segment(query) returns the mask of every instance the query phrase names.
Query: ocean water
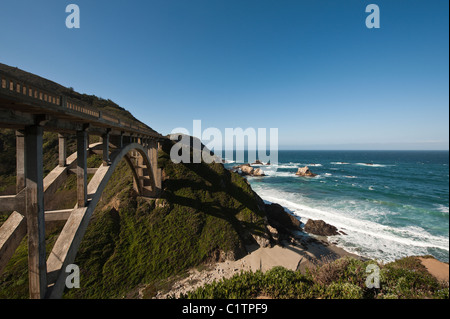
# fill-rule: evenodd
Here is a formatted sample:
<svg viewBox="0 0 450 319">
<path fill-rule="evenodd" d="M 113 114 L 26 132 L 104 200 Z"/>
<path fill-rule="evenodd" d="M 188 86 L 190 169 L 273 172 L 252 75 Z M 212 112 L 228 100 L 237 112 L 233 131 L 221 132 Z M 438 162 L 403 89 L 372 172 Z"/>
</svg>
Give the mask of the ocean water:
<svg viewBox="0 0 450 319">
<path fill-rule="evenodd" d="M 309 219 L 321 219 L 348 234 L 329 237 L 330 241 L 349 251 L 365 257 L 387 262 L 406 256 L 417 255 L 432 255 L 442 261 L 449 262 L 449 151 L 279 151 L 278 165 L 258 166 L 263 169 L 267 176 L 263 177 L 248 177 L 252 187 L 265 201 L 278 203 L 297 216 L 304 224 Z M 314 178 L 301 177 L 294 175 L 298 168 L 308 165 L 312 172 L 319 175 Z M 237 164 L 228 162 L 229 167 Z"/>
</svg>

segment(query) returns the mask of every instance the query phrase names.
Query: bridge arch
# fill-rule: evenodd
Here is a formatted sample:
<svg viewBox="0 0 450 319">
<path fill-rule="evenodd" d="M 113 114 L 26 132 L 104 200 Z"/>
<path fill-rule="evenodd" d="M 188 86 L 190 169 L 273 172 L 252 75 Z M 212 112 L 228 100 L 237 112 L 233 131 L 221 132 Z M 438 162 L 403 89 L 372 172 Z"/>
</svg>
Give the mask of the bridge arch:
<svg viewBox="0 0 450 319">
<path fill-rule="evenodd" d="M 157 191 L 156 188 L 153 168 L 146 148 L 140 144 L 136 143 L 129 143 L 122 148 L 116 150 L 111 153 L 111 164 L 107 166 L 101 166 L 94 175 L 87 188 L 89 201 L 86 207 L 79 208 L 75 208 L 70 215 L 57 240 L 47 260 L 47 274 L 48 290 L 46 296 L 48 298 L 60 298 L 64 290 L 66 277 L 68 275 L 64 271 L 68 265 L 73 263 L 77 252 L 85 233 L 93 213 L 110 178 L 122 159 L 125 159 L 132 169 L 134 175 L 139 177 L 136 171 L 136 167 L 127 154 L 132 151 L 136 151 L 142 156 L 144 164 L 150 175 L 155 195 Z"/>
<path fill-rule="evenodd" d="M 123 156 L 123 157 L 131 170 L 133 175 L 134 187 L 137 193 L 142 196 L 151 197 L 155 197 L 157 194 L 157 190 L 154 166 L 156 166 L 156 163 L 152 163 L 151 159 L 149 158 L 148 149 L 136 147 Z M 138 157 L 130 155 L 130 152 L 138 153 Z"/>
<path fill-rule="evenodd" d="M 44 212 L 45 222 L 60 220 L 65 220 L 66 222 L 58 238 L 42 268 L 45 275 L 45 298 L 61 298 L 64 290 L 67 274 L 65 270 L 67 266 L 73 263 L 93 213 L 110 179 L 123 158 L 132 172 L 134 188 L 140 196 L 157 197 L 160 191 L 161 177 L 161 170 L 157 168 L 157 143 L 143 143 L 132 142 L 117 148 L 114 144 L 110 154 L 108 149 L 108 162 L 95 169 L 87 169 L 91 173 L 95 172 L 89 183 L 83 186 L 86 190 L 86 204 L 81 207 L 77 205 L 72 209 Z M 22 206 L 28 189 L 24 188 L 17 195 L 0 197 L 0 203 L 6 204 L 7 210 L 15 211 L 0 229 L 0 274 L 27 233 L 27 214 Z M 65 160 L 66 166 L 58 166 L 44 178 L 42 195 L 54 193 L 65 181 L 69 172 L 76 172 L 79 154 L 74 153 Z M 99 154 L 105 150 L 102 142 L 93 144 L 83 150 Z"/>
<path fill-rule="evenodd" d="M 62 92 L 53 89 L 55 83 L 28 73 L 10 67 L 0 70 L 0 127 L 16 129 L 16 160 L 16 195 L 0 196 L 0 209 L 13 212 L 0 229 L 0 274 L 24 237 L 28 234 L 28 269 L 30 298 L 61 297 L 64 289 L 65 267 L 73 261 L 90 218 L 108 181 L 121 159 L 124 158 L 132 170 L 135 187 L 140 195 L 156 197 L 161 187 L 161 170 L 157 168 L 157 144 L 166 138 L 139 121 L 126 117 L 119 117 L 91 103 L 74 97 L 72 93 Z M 45 194 L 53 194 L 67 177 L 67 173 L 75 173 L 77 177 L 77 206 L 73 209 L 66 209 L 58 211 L 45 211 Z M 43 163 L 43 130 L 59 133 L 59 165 L 44 178 Z M 45 223 L 51 220 L 66 220 L 66 224 L 47 260 L 46 256 Z M 87 168 L 88 135 L 102 136 L 102 142 L 95 151 L 103 154 L 102 165 L 98 168 Z M 76 134 L 77 154 L 66 157 L 67 136 Z M 130 150 L 138 154 L 138 160 L 132 158 Z M 93 178 L 87 183 L 87 174 L 94 174 Z"/>
</svg>

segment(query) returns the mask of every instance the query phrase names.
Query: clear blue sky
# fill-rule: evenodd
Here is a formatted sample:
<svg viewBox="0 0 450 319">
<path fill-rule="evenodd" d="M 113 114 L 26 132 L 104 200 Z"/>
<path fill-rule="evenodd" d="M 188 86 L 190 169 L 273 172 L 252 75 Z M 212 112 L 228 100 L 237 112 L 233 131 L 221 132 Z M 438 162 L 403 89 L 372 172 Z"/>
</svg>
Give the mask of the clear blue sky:
<svg viewBox="0 0 450 319">
<path fill-rule="evenodd" d="M 203 127 L 279 128 L 279 148 L 293 149 L 448 149 L 449 119 L 449 0 L 307 0 L 160 0 L 140 1 L 72 0 L 68 1 L 0 0 L 0 62 L 34 73 L 81 92 L 108 98 L 129 110 L 139 119 L 164 135 L 176 127 L 185 127 L 192 131 L 192 120 L 202 120 Z M 71 3 L 79 5 L 81 12 L 81 29 L 67 29 L 65 7 Z M 367 29 L 365 7 L 371 3 L 379 5 L 381 12 L 381 29 Z"/>
</svg>

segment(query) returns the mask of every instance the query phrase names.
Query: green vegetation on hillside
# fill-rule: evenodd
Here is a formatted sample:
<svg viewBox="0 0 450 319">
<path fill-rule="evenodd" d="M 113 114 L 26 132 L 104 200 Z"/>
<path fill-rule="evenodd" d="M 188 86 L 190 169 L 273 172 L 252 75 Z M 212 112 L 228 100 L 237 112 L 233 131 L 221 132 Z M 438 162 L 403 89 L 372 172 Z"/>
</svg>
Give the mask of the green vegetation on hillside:
<svg viewBox="0 0 450 319">
<path fill-rule="evenodd" d="M 65 298 L 120 298 L 142 284 L 148 284 L 178 274 L 205 261 L 239 257 L 245 254 L 245 244 L 254 242 L 256 236 L 265 236 L 264 215 L 249 185 L 238 175 L 227 171 L 222 164 L 173 164 L 169 158 L 171 142 L 167 141 L 159 155 L 159 165 L 164 171 L 164 192 L 162 198 L 151 200 L 138 197 L 133 190 L 131 173 L 123 160 L 113 175 L 93 215 L 75 262 L 81 267 L 81 288 L 66 292 Z M 124 120 L 137 121 L 130 113 L 113 102 L 93 95 L 80 94 L 69 88 L 16 68 L 0 64 L 0 70 L 29 83 L 55 93 L 81 100 L 91 106 Z M 0 298 L 27 298 L 27 242 L 25 238 L 10 261 L 5 271 L 0 277 Z M 0 129 L 0 194 L 15 194 L 15 130 Z M 45 209 L 60 209 L 73 207 L 76 201 L 76 183 L 74 175 L 69 175 L 65 184 L 54 194 L 45 197 Z M 58 142 L 56 133 L 45 132 L 43 149 L 44 161 L 44 174 L 48 174 L 58 163 Z M 47 252 L 50 252 L 57 236 L 62 229 L 63 223 L 46 224 Z M 94 155 L 88 159 L 88 167 L 96 167 L 102 160 Z M 73 137 L 68 140 L 68 155 L 76 151 L 76 145 Z M 4 212 L 0 217 L 0 227 L 7 218 L 10 212 Z"/>
<path fill-rule="evenodd" d="M 11 194 L 15 194 L 16 172 L 16 141 L 15 130 L 0 128 L 0 195 Z M 43 135 L 43 162 L 44 176 L 53 170 L 58 164 L 58 134 L 53 132 L 49 132 L 45 131 Z M 67 138 L 67 154 L 69 155 L 76 152 L 76 141 L 75 136 L 69 136 Z M 101 161 L 100 156 L 90 158 L 88 163 L 89 167 L 95 167 L 95 165 Z M 99 136 L 90 136 L 89 143 L 94 143 L 99 141 Z"/>
<path fill-rule="evenodd" d="M 448 283 L 440 283 L 432 276 L 428 272 L 418 259 L 414 257 L 407 257 L 385 265 L 378 264 L 374 261 L 363 261 L 348 257 L 345 257 L 303 273 L 289 270 L 281 267 L 276 267 L 264 273 L 260 271 L 254 272 L 242 272 L 228 279 L 225 279 L 206 285 L 184 295 L 180 298 L 199 299 L 210 299 L 255 298 L 259 296 L 281 299 L 400 299 L 449 299 Z M 366 268 L 369 264 L 377 264 L 380 268 L 380 289 L 367 288 L 365 282 L 367 277 Z"/>
<path fill-rule="evenodd" d="M 225 169 L 222 164 L 174 164 L 168 156 L 172 143 L 167 140 L 159 154 L 159 166 L 164 169 L 163 196 L 158 199 L 146 199 L 137 196 L 132 187 L 132 176 L 125 161 L 119 165 L 108 184 L 98 205 L 85 235 L 75 261 L 81 271 L 81 288 L 66 291 L 65 298 L 121 298 L 125 296 L 136 297 L 137 289 L 144 284 L 148 285 L 182 273 L 189 268 L 197 266 L 206 261 L 228 258 L 236 258 L 245 254 L 245 244 L 254 243 L 254 236 L 265 236 L 264 212 L 259 209 L 254 193 L 243 178 Z M 26 261 L 27 257 L 26 240 L 24 240 L 0 279 L 0 298 L 27 298 L 27 272 Z M 49 227 L 47 232 L 48 244 L 47 250 L 50 251 L 61 225 L 55 229 Z M 60 188 L 55 196 L 75 192 L 75 184 L 69 179 L 65 186 Z M 52 141 L 46 141 L 50 146 Z"/>
<path fill-rule="evenodd" d="M 207 260 L 217 260 L 221 255 L 236 256 L 245 253 L 244 244 L 252 241 L 252 234 L 260 234 L 264 232 L 263 213 L 259 211 L 251 188 L 238 176 L 230 173 L 220 164 L 173 164 L 170 160 L 167 152 L 171 144 L 167 141 L 159 155 L 159 165 L 163 168 L 166 177 L 163 196 L 159 199 L 146 199 L 138 197 L 133 192 L 131 182 L 116 190 L 112 188 L 122 182 L 112 180 L 105 191 L 103 203 L 107 206 L 96 214 L 89 227 L 76 259 L 82 273 L 81 282 L 85 284 L 79 289 L 67 291 L 66 298 L 119 298 L 125 296 L 136 297 L 138 287 L 143 284 L 149 284 L 181 274 L 189 268 L 196 266 Z M 236 198 L 230 188 L 241 195 Z M 108 203 L 112 203 L 116 206 L 112 208 Z M 121 170 L 127 170 L 125 165 Z M 124 176 L 122 171 L 118 176 Z"/>
</svg>

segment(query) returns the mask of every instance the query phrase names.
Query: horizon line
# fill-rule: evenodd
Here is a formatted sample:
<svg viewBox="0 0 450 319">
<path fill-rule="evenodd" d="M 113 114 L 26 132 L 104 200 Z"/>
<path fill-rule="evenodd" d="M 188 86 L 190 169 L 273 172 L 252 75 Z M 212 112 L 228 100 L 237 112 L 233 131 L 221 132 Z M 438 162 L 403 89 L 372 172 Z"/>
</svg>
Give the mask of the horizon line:
<svg viewBox="0 0 450 319">
<path fill-rule="evenodd" d="M 382 151 L 403 152 L 412 152 L 416 151 L 418 152 L 422 151 L 439 152 L 449 152 L 450 150 L 448 149 L 279 149 L 276 151 Z M 241 151 L 254 151 L 258 152 L 258 150 L 252 149 L 246 149 L 244 150 L 238 150 Z M 235 149 L 225 149 L 221 151 L 238 151 Z"/>
</svg>

